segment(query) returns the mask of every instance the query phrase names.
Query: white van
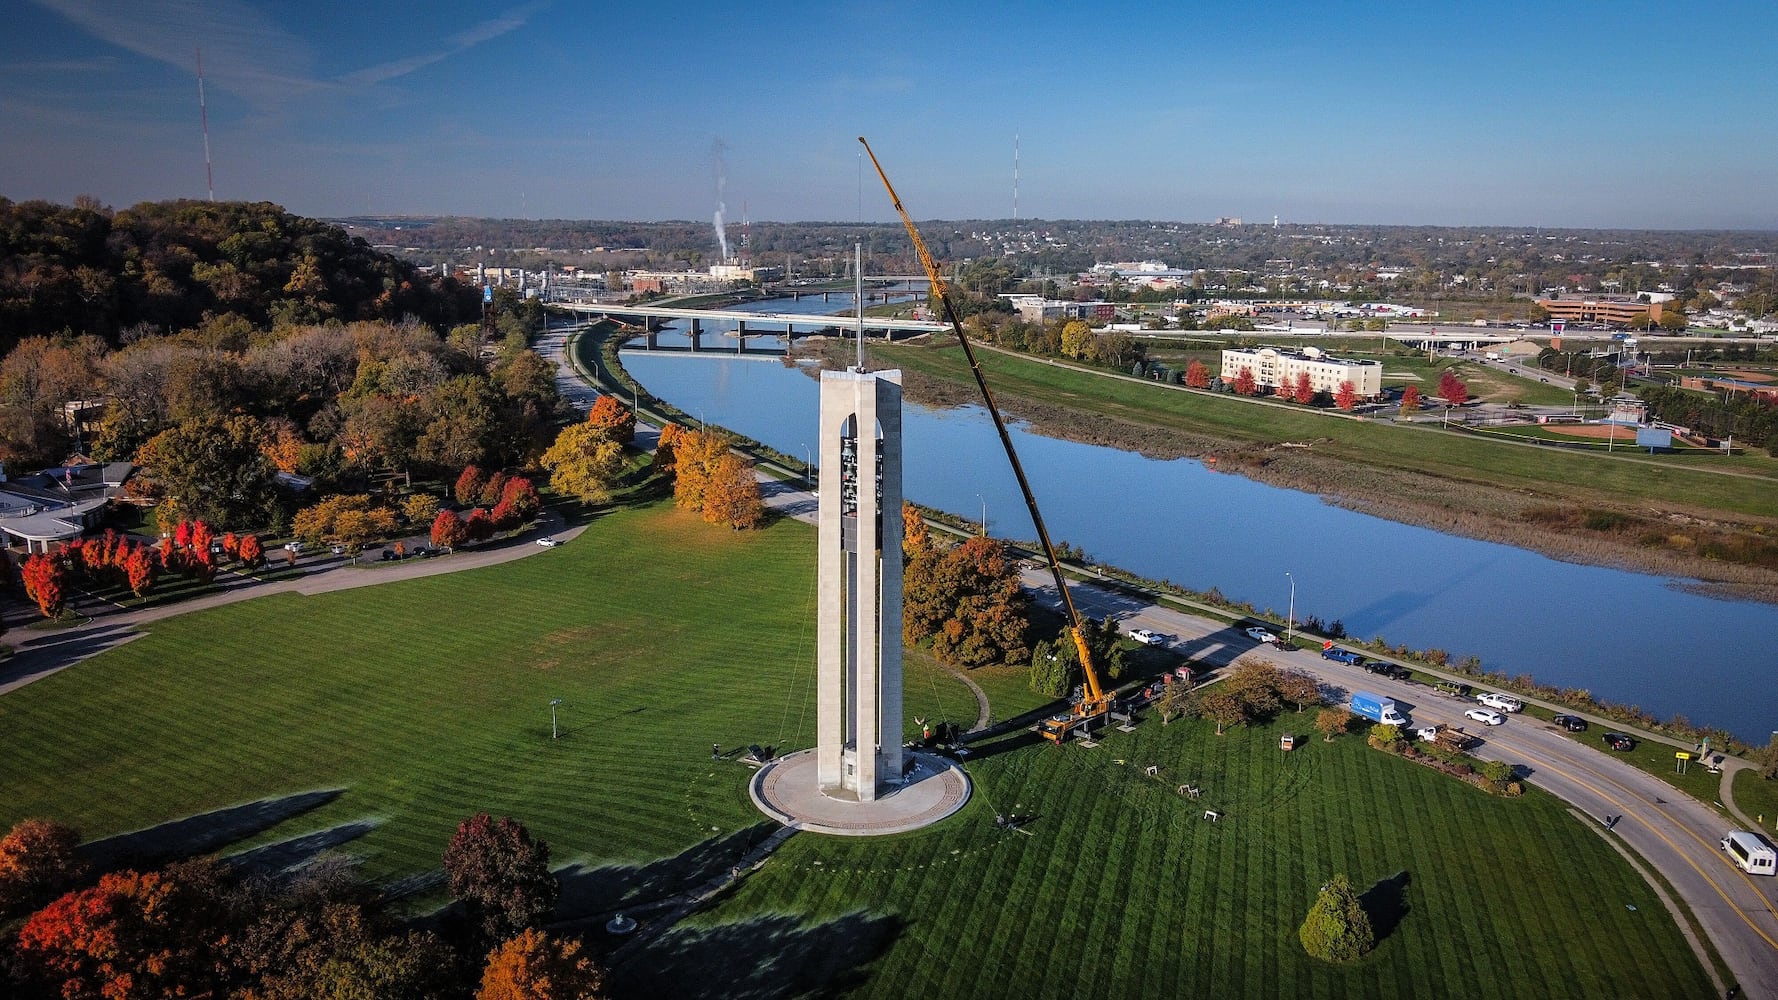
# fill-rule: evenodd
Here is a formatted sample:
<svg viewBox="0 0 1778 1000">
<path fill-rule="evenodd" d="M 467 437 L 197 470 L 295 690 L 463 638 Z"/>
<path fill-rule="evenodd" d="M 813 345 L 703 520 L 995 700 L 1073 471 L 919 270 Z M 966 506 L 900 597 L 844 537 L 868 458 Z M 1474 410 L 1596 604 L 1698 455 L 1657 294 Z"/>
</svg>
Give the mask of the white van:
<svg viewBox="0 0 1778 1000">
<path fill-rule="evenodd" d="M 1778 851 L 1759 834 L 1746 831 L 1732 831 L 1721 840 L 1721 846 L 1735 864 L 1750 874 L 1771 876 L 1778 875 Z"/>
</svg>

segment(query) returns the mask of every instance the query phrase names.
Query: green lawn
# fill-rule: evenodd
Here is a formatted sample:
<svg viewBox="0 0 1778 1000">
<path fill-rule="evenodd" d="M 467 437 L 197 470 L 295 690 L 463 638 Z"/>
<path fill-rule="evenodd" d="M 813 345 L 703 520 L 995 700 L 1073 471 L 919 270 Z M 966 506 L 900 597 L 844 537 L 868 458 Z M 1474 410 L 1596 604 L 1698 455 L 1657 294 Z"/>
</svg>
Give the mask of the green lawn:
<svg viewBox="0 0 1778 1000">
<path fill-rule="evenodd" d="M 1308 730 L 1305 717 L 1287 715 L 1276 725 L 1216 737 L 1208 724 L 1146 724 L 1093 750 L 1030 745 L 970 763 L 978 794 L 961 815 L 931 830 L 871 843 L 805 835 L 793 839 L 739 893 L 662 940 L 627 978 L 649 992 L 676 996 L 767 995 L 756 987 L 772 977 L 797 974 L 744 949 L 759 934 L 822 959 L 819 974 L 857 996 L 1477 996 L 1704 996 L 1711 988 L 1652 892 L 1598 836 L 1549 796 L 1497 799 L 1442 775 L 1371 750 L 1356 736 L 1279 752 L 1278 732 Z M 1351 968 L 1330 968 L 1306 958 L 1294 934 L 1323 879 L 1342 871 L 1398 919 L 1373 956 Z M 996 810 L 1034 818 L 1019 832 L 995 829 Z M 1194 803 L 1174 792 L 1185 781 L 1201 784 L 1205 798 Z M 1202 819 L 1206 806 L 1225 813 L 1220 823 Z"/>
<path fill-rule="evenodd" d="M 1476 480 L 1503 487 L 1563 493 L 1619 502 L 1642 497 L 1762 516 L 1778 516 L 1778 464 L 1762 462 L 1758 477 L 1719 476 L 1689 468 L 1684 463 L 1631 461 L 1589 452 L 1539 448 L 1375 421 L 1338 419 L 1282 404 L 1276 405 L 1104 377 L 1001 352 L 981 350 L 977 355 L 998 398 L 1025 397 L 1137 423 L 1255 444 L 1315 440 L 1317 453 L 1378 467 L 1417 471 L 1456 480 Z M 959 381 L 967 376 L 960 349 L 879 345 L 872 348 L 885 363 Z"/>
<path fill-rule="evenodd" d="M 229 850 L 282 843 L 297 858 L 329 845 L 363 858 L 370 877 L 424 888 L 457 822 L 477 809 L 516 816 L 552 845 L 572 912 L 634 907 L 728 866 L 765 828 L 745 796 L 746 767 L 708 758 L 708 744 L 802 747 L 813 741 L 813 531 L 790 522 L 754 534 L 717 530 L 663 504 L 603 515 L 571 544 L 502 566 L 315 597 L 276 596 L 164 620 L 148 636 L 0 699 L 0 823 L 49 814 L 98 838 L 149 826 L 172 842 Z M 658 995 L 779 995 L 795 988 L 883 996 L 1046 996 L 1214 993 L 1327 996 L 1467 993 L 1697 996 L 1710 987 L 1651 892 L 1594 832 L 1544 795 L 1505 800 L 1365 748 L 1357 737 L 1280 754 L 1274 728 L 1212 736 L 1206 727 L 1151 722 L 1094 750 L 1050 748 L 1020 731 L 970 763 L 977 793 L 962 814 L 930 830 L 872 842 L 797 835 L 735 894 L 658 942 L 619 976 Z M 1304 959 L 1293 935 L 1319 883 L 1336 871 L 1367 888 L 1398 875 L 1404 914 L 1373 959 L 1345 971 Z M 973 696 L 916 654 L 908 658 L 906 717 L 974 719 Z M 1016 670 L 977 671 L 1000 719 L 1040 703 Z M 996 810 L 1031 818 L 1023 833 L 995 830 Z M 550 739 L 549 699 L 560 698 L 561 739 Z M 1173 793 L 1183 780 L 1205 786 L 1198 804 Z M 1201 820 L 1205 806 L 1227 813 L 1221 824 Z"/>
</svg>

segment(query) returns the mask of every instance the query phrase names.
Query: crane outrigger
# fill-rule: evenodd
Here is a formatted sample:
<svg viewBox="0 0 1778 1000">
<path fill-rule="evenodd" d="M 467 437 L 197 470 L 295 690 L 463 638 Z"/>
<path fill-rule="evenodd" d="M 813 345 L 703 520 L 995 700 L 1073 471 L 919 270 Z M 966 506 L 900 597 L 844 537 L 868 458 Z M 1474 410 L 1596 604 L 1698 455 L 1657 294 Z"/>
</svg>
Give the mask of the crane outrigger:
<svg viewBox="0 0 1778 1000">
<path fill-rule="evenodd" d="M 1043 720 L 1039 734 L 1059 746 L 1073 730 L 1108 716 L 1116 696 L 1102 687 L 1078 612 L 1071 597 L 1062 570 L 1033 493 L 1003 419 L 948 294 L 948 288 L 915 225 L 866 139 L 859 137 L 913 243 L 920 262 L 950 326 L 960 344 L 1016 478 L 1031 517 L 1068 620 L 1070 634 L 1078 654 L 1084 680 L 1080 698 L 1071 703 L 1068 711 Z"/>
</svg>

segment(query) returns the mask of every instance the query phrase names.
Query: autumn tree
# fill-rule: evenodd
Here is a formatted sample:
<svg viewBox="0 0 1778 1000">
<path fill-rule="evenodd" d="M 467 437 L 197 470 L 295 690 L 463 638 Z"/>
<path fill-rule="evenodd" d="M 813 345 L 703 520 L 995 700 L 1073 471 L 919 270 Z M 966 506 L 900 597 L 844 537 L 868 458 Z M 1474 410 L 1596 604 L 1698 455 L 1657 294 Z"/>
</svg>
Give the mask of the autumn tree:
<svg viewBox="0 0 1778 1000">
<path fill-rule="evenodd" d="M 494 522 L 488 510 L 481 508 L 476 508 L 471 510 L 468 516 L 464 519 L 463 523 L 467 537 L 472 541 L 484 541 L 492 538 L 495 530 Z"/>
<path fill-rule="evenodd" d="M 461 822 L 443 857 L 451 896 L 463 902 L 468 913 L 489 941 L 502 941 L 528 927 L 534 927 L 553 910 L 561 887 L 549 868 L 549 848 L 546 842 L 535 841 L 523 825 L 505 816 L 497 821 L 484 812 Z"/>
<path fill-rule="evenodd" d="M 1349 710 L 1338 707 L 1328 707 L 1318 712 L 1314 722 L 1315 728 L 1324 735 L 1325 741 L 1331 742 L 1336 736 L 1345 733 L 1348 729 L 1354 716 Z"/>
<path fill-rule="evenodd" d="M 1234 391 L 1238 394 L 1244 396 L 1254 396 L 1258 390 L 1257 382 L 1250 368 L 1244 367 L 1239 370 L 1234 381 Z"/>
<path fill-rule="evenodd" d="M 1355 386 L 1350 380 L 1343 380 L 1336 391 L 1335 398 L 1336 405 L 1343 411 L 1350 412 L 1354 409 L 1358 398 Z"/>
<path fill-rule="evenodd" d="M 1293 390 L 1293 397 L 1296 402 L 1303 405 L 1307 405 L 1313 402 L 1315 395 L 1315 391 L 1312 387 L 1309 374 L 1305 371 L 1298 373 L 1295 379 Z"/>
<path fill-rule="evenodd" d="M 333 539 L 349 546 L 360 546 L 375 538 L 393 534 L 398 528 L 396 514 L 389 508 L 374 503 L 368 494 L 330 496 L 311 506 L 298 511 L 292 523 L 292 533 L 314 545 Z"/>
<path fill-rule="evenodd" d="M 675 478 L 674 496 L 676 505 L 687 510 L 702 511 L 715 469 L 723 456 L 729 452 L 731 443 L 727 436 L 714 432 L 709 433 L 686 430 L 677 435 L 673 443 Z"/>
<path fill-rule="evenodd" d="M 1205 389 L 1209 387 L 1211 379 L 1207 368 L 1201 361 L 1194 359 L 1188 365 L 1185 377 L 1185 384 L 1189 387 L 1197 389 Z"/>
<path fill-rule="evenodd" d="M 602 436 L 621 445 L 629 445 L 634 439 L 636 420 L 635 414 L 612 395 L 600 395 L 590 410 L 586 422 L 591 428 Z"/>
<path fill-rule="evenodd" d="M 941 662 L 968 667 L 1024 661 L 1030 652 L 1025 640 L 1025 599 L 1015 561 L 1008 558 L 1004 545 L 996 539 L 974 537 L 944 551 L 925 549 L 904 565 L 904 637 L 912 643 L 931 638 L 933 653 Z"/>
<path fill-rule="evenodd" d="M 123 564 L 128 587 L 137 598 L 145 596 L 154 582 L 156 561 L 147 546 L 139 544 L 131 549 Z M 257 536 L 247 536 L 252 539 L 257 549 Z M 243 554 L 243 562 L 248 561 Z M 247 550 L 243 545 L 243 553 Z"/>
<path fill-rule="evenodd" d="M 428 931 L 395 931 L 386 926 L 388 920 L 351 898 L 335 898 L 341 891 L 298 886 L 262 907 L 258 919 L 233 939 L 230 956 L 254 985 L 234 995 L 237 1000 L 308 1000 L 312 998 L 399 997 L 409 1000 L 440 1000 L 461 994 L 452 980 L 457 978 L 455 954 L 438 936 Z"/>
<path fill-rule="evenodd" d="M 1312 674 L 1297 668 L 1285 668 L 1278 671 L 1275 687 L 1278 696 L 1285 702 L 1295 706 L 1295 711 L 1300 714 L 1307 706 L 1321 704 L 1323 700 L 1319 680 Z"/>
<path fill-rule="evenodd" d="M 931 535 L 923 515 L 912 503 L 904 500 L 902 510 L 903 527 L 902 540 L 904 563 L 918 553 L 932 549 Z"/>
<path fill-rule="evenodd" d="M 462 545 L 469 535 L 462 519 L 453 511 L 444 509 L 438 513 L 431 527 L 430 538 L 432 546 L 437 548 L 452 549 Z"/>
<path fill-rule="evenodd" d="M 218 863 L 208 859 L 181 863 L 159 872 L 122 871 L 105 874 L 96 886 L 64 895 L 33 915 L 18 932 L 17 949 L 22 964 L 41 981 L 55 985 L 65 997 L 102 997 L 108 1000 L 157 1000 L 161 998 L 217 996 L 221 993 L 222 939 L 219 909 L 226 891 L 225 878 Z"/>
<path fill-rule="evenodd" d="M 1410 385 L 1404 388 L 1400 406 L 1401 413 L 1405 415 L 1417 412 L 1422 406 L 1421 394 L 1416 386 Z"/>
<path fill-rule="evenodd" d="M 1066 322 L 1061 329 L 1061 340 L 1060 349 L 1062 354 L 1068 357 L 1079 359 L 1086 357 L 1092 349 L 1094 337 L 1090 325 L 1079 319 Z"/>
<path fill-rule="evenodd" d="M 401 516 L 408 524 L 415 525 L 428 524 L 434 520 L 440 508 L 439 498 L 429 493 L 415 493 L 402 500 L 401 507 Z"/>
<path fill-rule="evenodd" d="M 486 479 L 486 475 L 477 465 L 471 464 L 464 467 L 454 484 L 453 493 L 459 503 L 469 504 L 477 502 Z"/>
<path fill-rule="evenodd" d="M 27 596 L 36 603 L 45 618 L 56 618 L 61 612 L 64 605 L 65 568 L 61 559 L 45 553 L 35 553 L 26 558 L 21 570 L 21 579 Z"/>
<path fill-rule="evenodd" d="M 1334 875 L 1320 890 L 1316 900 L 1299 930 L 1299 937 L 1307 953 L 1311 956 L 1325 961 L 1340 963 L 1355 961 L 1375 947 L 1375 935 L 1368 915 L 1346 875 Z"/>
<path fill-rule="evenodd" d="M 1169 724 L 1172 719 L 1192 714 L 1199 709 L 1197 694 L 1189 683 L 1172 682 L 1166 685 L 1155 705 L 1162 716 L 1163 726 Z"/>
<path fill-rule="evenodd" d="M 624 471 L 622 445 L 589 423 L 579 423 L 566 426 L 540 458 L 540 464 L 550 472 L 550 486 L 558 493 L 571 496 L 588 505 L 608 503 Z"/>
<path fill-rule="evenodd" d="M 248 534 L 241 538 L 239 548 L 239 560 L 250 569 L 259 567 L 265 563 L 263 544 L 258 536 L 254 534 Z"/>
<path fill-rule="evenodd" d="M 602 1000 L 605 996 L 603 971 L 588 957 L 582 954 L 580 942 L 569 939 L 557 939 L 532 927 L 503 943 L 488 956 L 476 1000 Z"/>
<path fill-rule="evenodd" d="M 81 838 L 76 831 L 52 820 L 40 818 L 27 818 L 16 823 L 0 842 L 0 920 L 35 909 L 82 875 L 85 866 L 75 852 Z"/>
<path fill-rule="evenodd" d="M 1282 681 L 1282 672 L 1272 661 L 1263 659 L 1244 659 L 1239 661 L 1221 686 L 1222 690 L 1239 699 L 1246 718 L 1256 720 L 1269 719 L 1281 709 L 1282 701 L 1279 691 Z"/>
<path fill-rule="evenodd" d="M 751 463 L 732 452 L 725 452 L 711 468 L 701 516 L 708 523 L 727 526 L 739 530 L 758 527 L 764 519 L 764 507 L 758 482 Z"/>
<path fill-rule="evenodd" d="M 511 477 L 508 472 L 501 470 L 493 473 L 484 481 L 475 502 L 484 507 L 491 507 L 500 501 L 506 484 Z"/>
<path fill-rule="evenodd" d="M 1458 406 L 1464 404 L 1469 399 L 1469 395 L 1466 384 L 1458 378 L 1452 370 L 1447 369 L 1441 374 L 1438 391 L 1439 397 L 1449 406 Z"/>
<path fill-rule="evenodd" d="M 1248 720 L 1247 707 L 1239 696 L 1229 691 L 1223 690 L 1203 693 L 1199 700 L 1203 713 L 1216 723 L 1216 735 L 1223 735 L 1226 727 L 1246 724 Z"/>
</svg>

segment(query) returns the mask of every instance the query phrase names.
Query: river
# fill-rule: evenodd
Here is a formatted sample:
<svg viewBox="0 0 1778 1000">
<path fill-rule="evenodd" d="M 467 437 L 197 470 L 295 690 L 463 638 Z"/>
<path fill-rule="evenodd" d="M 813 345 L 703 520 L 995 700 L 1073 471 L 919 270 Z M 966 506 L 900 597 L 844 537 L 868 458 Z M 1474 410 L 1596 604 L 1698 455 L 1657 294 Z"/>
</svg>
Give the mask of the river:
<svg viewBox="0 0 1778 1000">
<path fill-rule="evenodd" d="M 1778 698 L 1771 679 L 1778 606 L 1700 596 L 1673 578 L 1565 563 L 1510 546 L 1452 536 L 1335 507 L 1310 494 L 1266 485 L 1186 459 L 1161 461 L 1114 449 L 1062 441 L 1015 427 L 1012 435 L 1053 538 L 1076 544 L 1095 561 L 1274 610 L 1282 618 L 1294 593 L 1296 616 L 1342 621 L 1350 635 L 1480 657 L 1486 669 L 1590 691 L 1602 700 L 1639 706 L 1665 719 L 1678 713 L 1760 744 L 1778 728 Z M 623 363 L 653 395 L 795 457 L 815 449 L 818 381 L 773 360 L 626 351 Z M 904 416 L 905 492 L 912 499 L 974 521 L 985 507 L 989 531 L 1002 538 L 1036 537 L 987 414 L 978 406 L 939 411 L 908 405 Z M 749 305 L 760 311 L 826 312 L 849 309 L 850 295 L 827 302 L 778 300 Z M 663 345 L 684 340 L 663 332 Z"/>
</svg>

